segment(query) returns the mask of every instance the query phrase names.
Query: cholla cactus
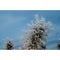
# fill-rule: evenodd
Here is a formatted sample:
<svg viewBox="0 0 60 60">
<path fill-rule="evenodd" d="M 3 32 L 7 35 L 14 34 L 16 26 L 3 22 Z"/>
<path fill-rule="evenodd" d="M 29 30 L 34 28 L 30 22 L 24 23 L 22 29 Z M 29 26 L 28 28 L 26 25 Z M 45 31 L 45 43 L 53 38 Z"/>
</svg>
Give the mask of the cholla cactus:
<svg viewBox="0 0 60 60">
<path fill-rule="evenodd" d="M 60 50 L 60 42 L 57 46 L 58 50 Z"/>
<path fill-rule="evenodd" d="M 42 16 L 41 20 L 37 14 L 35 17 L 35 19 L 32 23 L 31 21 L 31 24 L 28 24 L 29 29 L 25 31 L 26 33 L 26 35 L 24 37 L 25 42 L 24 43 L 23 49 L 31 50 L 31 49 L 35 50 L 46 49 L 46 36 L 49 34 L 47 34 L 51 28 L 51 25 L 53 25 L 49 22 L 46 23 L 44 18 Z"/>
<path fill-rule="evenodd" d="M 57 49 L 60 50 L 60 37 L 59 40 L 58 38 L 59 42 L 57 45 Z"/>
<path fill-rule="evenodd" d="M 12 50 L 13 48 L 13 46 L 12 41 L 7 41 L 6 46 L 6 50 Z"/>
</svg>

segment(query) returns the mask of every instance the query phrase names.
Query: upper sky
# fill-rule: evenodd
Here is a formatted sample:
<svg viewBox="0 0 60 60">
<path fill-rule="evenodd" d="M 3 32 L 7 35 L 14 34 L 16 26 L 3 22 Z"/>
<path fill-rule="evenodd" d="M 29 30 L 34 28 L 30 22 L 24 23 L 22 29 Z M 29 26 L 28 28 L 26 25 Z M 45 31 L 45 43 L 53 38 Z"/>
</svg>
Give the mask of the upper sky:
<svg viewBox="0 0 60 60">
<path fill-rule="evenodd" d="M 42 15 L 46 20 L 47 21 L 51 21 L 53 25 L 54 30 L 48 34 L 47 41 L 47 48 L 50 49 L 56 49 L 57 44 L 59 41 L 58 40 L 60 36 L 60 11 L 54 11 L 56 10 L 51 11 L 53 10 L 50 11 L 46 10 L 48 11 L 43 11 L 39 10 L 41 11 L 37 10 L 39 11 L 34 10 L 36 11 L 32 10 L 28 11 L 29 10 L 24 11 L 23 9 L 22 11 L 20 10 L 21 11 L 17 10 L 18 11 L 13 10 L 12 12 L 12 10 L 8 11 L 10 10 L 4 11 L 5 10 L 1 11 L 0 9 L 0 49 L 4 49 L 4 45 L 7 38 L 10 38 L 14 40 L 14 43 L 16 48 L 20 45 L 22 45 L 18 42 L 21 42 L 19 40 L 22 35 L 23 37 L 23 32 L 21 31 L 27 28 L 27 24 L 31 22 L 31 21 L 35 19 L 34 18 L 35 14 L 37 14 L 41 17 Z"/>
</svg>

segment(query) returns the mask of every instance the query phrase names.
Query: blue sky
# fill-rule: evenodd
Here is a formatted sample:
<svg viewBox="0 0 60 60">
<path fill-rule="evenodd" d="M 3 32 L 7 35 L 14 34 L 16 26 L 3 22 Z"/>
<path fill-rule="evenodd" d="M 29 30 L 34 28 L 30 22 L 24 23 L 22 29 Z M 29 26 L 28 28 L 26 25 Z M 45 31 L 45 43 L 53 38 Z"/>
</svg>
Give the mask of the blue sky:
<svg viewBox="0 0 60 60">
<path fill-rule="evenodd" d="M 6 38 L 10 38 L 13 39 L 14 44 L 17 49 L 17 46 L 21 45 L 20 46 L 22 45 L 18 42 L 21 42 L 19 40 L 22 35 L 23 37 L 23 32 L 21 31 L 27 28 L 27 24 L 31 22 L 34 18 L 35 14 L 37 14 L 41 17 L 42 15 L 46 20 L 47 21 L 51 21 L 53 25 L 54 31 L 52 31 L 52 32 L 48 34 L 47 41 L 47 48 L 50 49 L 56 49 L 56 44 L 59 42 L 58 39 L 60 36 L 60 11 L 59 10 L 55 11 L 57 10 L 49 10 L 51 11 L 47 10 L 29 10 L 31 11 L 27 10 L 19 10 L 21 11 L 17 10 L 9 10 L 11 11 L 7 10 L 3 10 L 1 11 L 0 9 L 0 49 L 4 49 L 4 45 L 6 40 Z"/>
</svg>

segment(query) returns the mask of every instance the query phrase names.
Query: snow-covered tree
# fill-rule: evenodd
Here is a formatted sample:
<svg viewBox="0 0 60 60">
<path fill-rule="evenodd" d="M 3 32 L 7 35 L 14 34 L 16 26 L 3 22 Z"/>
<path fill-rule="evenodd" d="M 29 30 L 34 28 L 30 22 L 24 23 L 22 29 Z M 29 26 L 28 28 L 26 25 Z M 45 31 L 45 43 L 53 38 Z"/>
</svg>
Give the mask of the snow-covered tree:
<svg viewBox="0 0 60 60">
<path fill-rule="evenodd" d="M 29 25 L 28 23 L 28 28 L 30 29 L 26 30 L 25 31 L 25 36 L 23 37 L 24 43 L 22 44 L 24 44 L 22 49 L 24 49 L 31 50 L 31 49 L 35 50 L 46 49 L 46 38 L 48 34 L 51 29 L 52 24 L 50 23 L 52 22 L 47 22 L 46 23 L 45 18 L 41 17 L 41 20 L 38 15 L 35 15 L 35 17 L 34 21 L 32 21 Z"/>
</svg>

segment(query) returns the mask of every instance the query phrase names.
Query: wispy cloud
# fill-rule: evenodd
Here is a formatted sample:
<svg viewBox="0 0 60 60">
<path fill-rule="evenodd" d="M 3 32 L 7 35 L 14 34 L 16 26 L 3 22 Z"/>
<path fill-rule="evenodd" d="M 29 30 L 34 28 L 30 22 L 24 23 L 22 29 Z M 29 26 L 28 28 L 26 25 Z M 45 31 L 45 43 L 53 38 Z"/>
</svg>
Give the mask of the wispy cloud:
<svg viewBox="0 0 60 60">
<path fill-rule="evenodd" d="M 20 22 L 26 19 L 26 17 L 21 16 L 23 17 L 19 17 L 7 16 L 7 19 L 6 17 L 6 16 L 5 16 L 2 24 L 0 24 L 0 28 L 5 28 L 11 26 L 9 25 L 13 25 L 19 22 L 22 23 Z"/>
</svg>

